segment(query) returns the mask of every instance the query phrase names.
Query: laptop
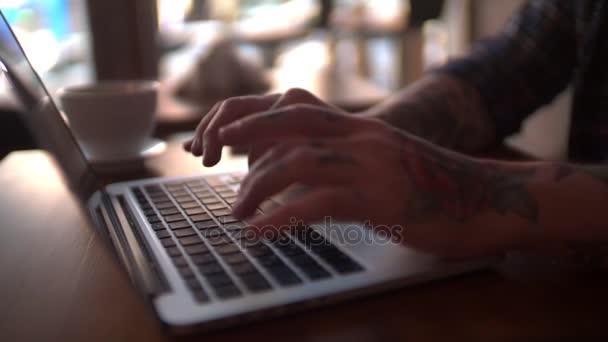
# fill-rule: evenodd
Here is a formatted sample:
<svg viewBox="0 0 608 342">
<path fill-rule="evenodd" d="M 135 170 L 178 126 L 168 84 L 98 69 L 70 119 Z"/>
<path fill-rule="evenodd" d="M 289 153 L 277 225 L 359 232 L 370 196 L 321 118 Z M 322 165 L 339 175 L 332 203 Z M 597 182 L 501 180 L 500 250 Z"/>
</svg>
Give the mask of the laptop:
<svg viewBox="0 0 608 342">
<path fill-rule="evenodd" d="M 77 195 L 83 210 L 100 235 L 106 239 L 144 299 L 148 302 L 161 323 L 173 333 L 179 334 L 230 326 L 348 299 L 367 294 L 435 280 L 481 269 L 492 263 L 488 260 L 449 262 L 408 248 L 357 223 L 327 222 L 310 225 L 297 225 L 271 239 L 243 239 L 246 225 L 231 216 L 231 207 L 237 197 L 238 186 L 247 170 L 222 174 L 146 179 L 103 186 L 82 152 L 40 78 L 32 67 L 3 16 L 0 25 L 0 68 L 23 106 L 27 123 L 38 141 L 54 156 L 72 192 Z M 259 209 L 258 213 L 264 215 L 265 207 Z M 280 200 L 266 202 L 280 205 Z"/>
</svg>

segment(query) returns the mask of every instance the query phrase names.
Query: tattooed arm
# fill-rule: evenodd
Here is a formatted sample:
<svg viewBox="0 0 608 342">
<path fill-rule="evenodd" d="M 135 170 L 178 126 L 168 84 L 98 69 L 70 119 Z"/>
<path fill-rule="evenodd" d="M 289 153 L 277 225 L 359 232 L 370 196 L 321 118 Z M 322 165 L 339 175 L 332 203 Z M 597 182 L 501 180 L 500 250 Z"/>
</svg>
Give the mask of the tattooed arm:
<svg viewBox="0 0 608 342">
<path fill-rule="evenodd" d="M 576 241 L 583 243 L 608 242 L 608 211 L 604 209 L 608 196 L 608 186 L 603 181 L 608 169 L 550 163 L 514 163 L 474 158 L 436 146 L 411 134 L 396 129 L 380 120 L 350 116 L 329 107 L 310 105 L 295 105 L 248 116 L 224 127 L 219 136 L 222 144 L 233 145 L 279 142 L 257 161 L 242 184 L 239 199 L 234 208 L 234 216 L 246 218 L 267 198 L 296 183 L 309 184 L 311 191 L 266 215 L 250 219 L 249 223 L 265 231 L 272 231 L 290 224 L 292 218 L 311 223 L 329 216 L 337 220 L 368 222 L 371 228 L 386 228 L 405 244 L 440 255 L 454 257 L 476 256 L 529 246 Z"/>
<path fill-rule="evenodd" d="M 447 75 L 429 74 L 425 78 L 395 95 L 387 101 L 363 113 L 363 116 L 381 119 L 400 129 L 404 130 L 441 146 L 454 150 L 466 153 L 480 152 L 497 144 L 494 125 L 483 104 L 480 96 L 476 88 L 462 80 Z"/>
</svg>

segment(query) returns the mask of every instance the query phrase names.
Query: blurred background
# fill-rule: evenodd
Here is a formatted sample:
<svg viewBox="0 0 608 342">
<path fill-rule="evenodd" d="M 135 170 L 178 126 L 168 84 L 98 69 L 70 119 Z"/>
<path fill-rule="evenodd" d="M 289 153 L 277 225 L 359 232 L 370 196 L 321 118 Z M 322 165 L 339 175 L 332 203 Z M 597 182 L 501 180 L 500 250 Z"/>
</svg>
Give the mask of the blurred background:
<svg viewBox="0 0 608 342">
<path fill-rule="evenodd" d="M 191 131 L 213 103 L 230 96 L 281 91 L 294 87 L 306 88 L 327 101 L 351 111 L 363 110 L 377 103 L 421 77 L 425 69 L 446 62 L 449 57 L 466 53 L 475 40 L 497 32 L 523 0 L 249 0 L 0 0 L 0 8 L 52 94 L 64 86 L 112 79 L 159 79 L 162 85 L 156 136 L 166 138 L 181 132 Z M 538 156 L 557 159 L 564 155 L 569 97 L 567 93 L 552 107 L 533 117 L 522 134 L 511 140 L 511 144 Z M 0 84 L 0 158 L 11 150 L 36 147 L 22 125 L 6 84 Z M 547 131 L 554 132 L 547 138 Z"/>
</svg>

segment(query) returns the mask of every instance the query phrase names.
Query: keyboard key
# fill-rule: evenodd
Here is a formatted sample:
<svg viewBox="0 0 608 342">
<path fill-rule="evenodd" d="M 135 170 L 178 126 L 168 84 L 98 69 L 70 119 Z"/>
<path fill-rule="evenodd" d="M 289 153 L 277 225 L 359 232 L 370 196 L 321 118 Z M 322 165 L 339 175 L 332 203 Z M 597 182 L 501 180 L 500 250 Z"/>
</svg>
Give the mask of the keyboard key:
<svg viewBox="0 0 608 342">
<path fill-rule="evenodd" d="M 177 189 L 170 189 L 169 191 L 173 197 L 176 197 L 188 195 L 188 191 L 184 190 L 184 188 L 183 186 Z"/>
<path fill-rule="evenodd" d="M 184 209 L 188 209 L 197 208 L 201 206 L 197 203 L 198 202 L 193 201 L 189 202 L 180 203 L 180 206 Z"/>
<path fill-rule="evenodd" d="M 241 230 L 247 227 L 247 226 L 248 225 L 243 222 L 235 222 L 231 223 L 227 223 L 225 226 L 225 229 L 230 230 Z"/>
<path fill-rule="evenodd" d="M 203 202 L 205 204 L 209 204 L 216 203 L 220 202 L 215 195 L 209 192 L 207 193 L 203 194 L 205 195 L 198 196 L 202 203 Z"/>
<path fill-rule="evenodd" d="M 200 179 L 195 179 L 197 180 L 192 180 L 185 183 L 187 185 L 190 187 L 202 186 L 203 183 L 202 183 Z"/>
<path fill-rule="evenodd" d="M 238 196 L 233 196 L 225 198 L 225 201 L 230 204 L 232 205 L 232 204 L 236 203 L 237 199 L 238 201 Z"/>
<path fill-rule="evenodd" d="M 161 222 L 159 222 L 151 225 L 151 228 L 156 231 L 159 230 L 165 230 L 165 224 Z"/>
<path fill-rule="evenodd" d="M 206 212 L 203 208 L 199 207 L 195 207 L 197 208 L 193 208 L 185 210 L 186 214 L 192 216 L 192 215 L 205 214 Z"/>
<path fill-rule="evenodd" d="M 242 263 L 231 265 L 232 271 L 239 275 L 243 275 L 252 273 L 257 272 L 255 266 L 251 263 L 247 261 Z"/>
<path fill-rule="evenodd" d="M 211 286 L 215 288 L 223 287 L 227 285 L 232 285 L 234 284 L 232 280 L 229 275 L 224 272 L 220 272 L 222 273 L 218 273 L 207 276 L 206 279 Z"/>
<path fill-rule="evenodd" d="M 155 216 L 156 214 L 155 210 L 151 208 L 147 209 L 144 209 L 143 211 L 144 215 L 149 216 Z"/>
<path fill-rule="evenodd" d="M 210 275 L 224 272 L 223 268 L 222 267 L 219 263 L 215 262 L 211 262 L 209 263 L 201 264 L 197 264 L 199 270 L 202 274 L 207 276 Z"/>
<path fill-rule="evenodd" d="M 191 260 L 197 265 L 202 265 L 212 263 L 217 263 L 215 257 L 210 253 L 207 253 L 203 254 L 198 254 L 191 256 Z"/>
<path fill-rule="evenodd" d="M 237 264 L 241 263 L 248 262 L 247 258 L 244 254 L 240 253 L 234 253 L 236 254 L 232 254 L 224 255 L 223 258 L 224 261 L 229 264 Z"/>
<path fill-rule="evenodd" d="M 196 245 L 192 245 L 184 247 L 185 251 L 190 255 L 206 253 L 209 251 L 205 244 L 198 244 Z"/>
<path fill-rule="evenodd" d="M 211 209 L 211 207 L 219 205 L 221 206 L 218 208 L 225 208 L 225 207 L 221 202 L 220 200 L 215 197 L 206 197 L 208 198 L 203 198 L 201 201 L 205 206 L 211 210 L 215 210 L 216 209 Z"/>
<path fill-rule="evenodd" d="M 216 210 L 225 209 L 227 208 L 226 205 L 225 205 L 221 203 L 216 203 L 214 204 L 206 205 L 207 209 L 212 210 Z"/>
<path fill-rule="evenodd" d="M 223 224 L 227 224 L 241 222 L 239 219 L 237 219 L 231 215 L 226 215 L 228 216 L 222 216 L 218 217 L 219 222 Z"/>
<path fill-rule="evenodd" d="M 310 264 L 302 266 L 300 266 L 300 270 L 309 278 L 312 280 L 318 280 L 327 278 L 331 277 L 331 274 L 321 266 L 319 264 L 315 263 L 316 264 Z"/>
<path fill-rule="evenodd" d="M 182 254 L 178 247 L 176 246 L 172 247 L 166 248 L 166 250 L 169 255 L 169 256 L 174 257 L 181 256 Z"/>
<path fill-rule="evenodd" d="M 234 285 L 229 285 L 227 286 L 223 286 L 225 287 L 215 289 L 215 291 L 219 298 L 226 299 L 237 297 L 241 295 L 241 291 Z"/>
<path fill-rule="evenodd" d="M 150 224 L 157 223 L 161 221 L 159 217 L 156 215 L 150 215 L 152 216 L 147 216 L 147 219 Z"/>
<path fill-rule="evenodd" d="M 225 234 L 223 230 L 219 227 L 215 227 L 207 229 L 201 231 L 202 235 L 207 238 L 211 238 L 220 236 Z"/>
<path fill-rule="evenodd" d="M 177 267 L 184 267 L 188 266 L 188 264 L 186 260 L 183 256 L 176 256 L 178 257 L 173 257 L 172 259 L 174 263 Z"/>
<path fill-rule="evenodd" d="M 193 235 L 193 236 L 184 237 L 179 239 L 180 243 L 184 246 L 188 246 L 192 245 L 201 244 L 202 242 L 202 241 L 197 235 Z"/>
<path fill-rule="evenodd" d="M 176 244 L 175 241 L 170 237 L 166 238 L 164 238 L 160 239 L 162 245 L 166 248 L 172 247 L 177 245 Z"/>
<path fill-rule="evenodd" d="M 222 216 L 226 216 L 231 214 L 233 212 L 229 209 L 221 209 L 219 210 L 214 210 L 212 211 L 213 215 L 218 216 L 216 217 Z"/>
<path fill-rule="evenodd" d="M 159 209 L 164 209 L 175 208 L 175 207 L 171 201 L 168 201 L 164 202 L 156 203 L 156 208 Z"/>
<path fill-rule="evenodd" d="M 217 223 L 214 222 L 216 221 L 210 220 L 206 221 L 198 222 L 195 224 L 197 228 L 202 230 L 210 228 L 218 227 Z"/>
<path fill-rule="evenodd" d="M 363 271 L 363 267 L 358 264 L 354 262 L 349 262 L 351 263 L 344 263 L 340 264 L 332 265 L 336 270 L 339 273 L 344 275 L 358 272 Z"/>
<path fill-rule="evenodd" d="M 322 254 L 321 257 L 326 262 L 336 271 L 341 274 L 348 274 L 358 272 L 363 270 L 363 267 L 361 266 L 345 254 L 339 251 L 338 253 L 326 254 Z"/>
<path fill-rule="evenodd" d="M 222 184 L 223 185 L 220 185 L 214 186 L 214 190 L 218 192 L 227 191 L 231 189 L 227 186 Z"/>
<path fill-rule="evenodd" d="M 177 196 L 173 198 L 179 203 L 182 203 L 189 202 L 193 201 L 193 197 L 189 195 L 185 195 L 181 196 Z"/>
<path fill-rule="evenodd" d="M 183 229 L 175 230 L 174 233 L 178 238 L 186 237 L 191 236 L 195 236 L 197 235 L 195 231 L 193 229 L 189 228 L 187 228 Z"/>
<path fill-rule="evenodd" d="M 275 266 L 267 269 L 273 276 L 277 281 L 277 282 L 283 286 L 289 286 L 298 284 L 302 282 L 300 278 L 290 269 L 287 266 L 284 265 L 280 266 Z"/>
<path fill-rule="evenodd" d="M 164 184 L 167 189 L 171 191 L 182 189 L 184 185 L 182 182 L 171 182 L 173 183 L 168 183 Z M 159 190 L 161 186 L 157 185 L 153 185 L 158 187 Z"/>
<path fill-rule="evenodd" d="M 236 253 L 236 252 L 240 251 L 240 248 L 237 246 L 233 244 L 224 244 L 226 245 L 222 245 L 215 247 L 215 251 L 218 253 L 223 255 L 228 254 Z"/>
<path fill-rule="evenodd" d="M 158 230 L 160 231 L 156 231 L 156 234 L 159 239 L 163 239 L 171 237 L 171 234 L 166 230 Z"/>
<path fill-rule="evenodd" d="M 167 209 L 164 209 L 160 210 L 161 215 L 165 216 L 168 215 L 173 215 L 179 213 L 179 210 L 176 208 L 171 208 Z"/>
<path fill-rule="evenodd" d="M 245 285 L 250 291 L 255 292 L 259 292 L 271 289 L 271 286 L 267 280 L 263 276 L 258 273 L 251 274 L 241 277 L 241 279 Z"/>
<path fill-rule="evenodd" d="M 296 256 L 305 254 L 304 250 L 297 245 L 291 241 L 289 243 L 283 244 L 279 242 L 275 245 L 284 255 L 289 256 Z"/>
<path fill-rule="evenodd" d="M 147 201 L 143 203 L 140 203 L 140 206 L 142 210 L 152 209 L 152 207 Z"/>
<path fill-rule="evenodd" d="M 169 226 L 170 229 L 173 230 L 181 229 L 186 228 L 190 228 L 191 226 L 191 225 L 188 221 L 182 220 L 184 221 L 179 221 L 170 223 Z"/>
<path fill-rule="evenodd" d="M 252 255 L 256 257 L 262 257 L 264 256 L 273 254 L 272 250 L 269 247 L 262 244 L 258 244 L 251 246 L 247 247 L 247 251 Z"/>
<path fill-rule="evenodd" d="M 180 221 L 181 221 L 185 220 L 184 216 L 180 214 L 174 214 L 176 215 L 172 215 L 164 216 L 165 221 L 169 223 Z"/>
<path fill-rule="evenodd" d="M 290 260 L 295 264 L 299 266 L 307 265 L 311 264 L 315 264 L 317 263 L 313 258 L 306 254 L 300 254 L 302 255 L 298 255 L 290 257 Z"/>
<path fill-rule="evenodd" d="M 283 261 L 277 256 L 273 254 L 269 254 L 259 258 L 259 262 L 263 265 L 268 267 L 272 267 L 280 265 L 284 265 Z"/>
<path fill-rule="evenodd" d="M 231 239 L 226 235 L 220 235 L 218 236 L 213 236 L 208 238 L 208 242 L 213 246 L 219 246 L 233 243 Z"/>
<path fill-rule="evenodd" d="M 186 266 L 187 267 L 180 267 L 178 270 L 182 277 L 187 279 L 190 278 L 194 278 L 195 276 L 194 272 L 191 268 Z"/>
<path fill-rule="evenodd" d="M 207 221 L 211 220 L 211 216 L 210 216 L 207 214 L 200 214 L 191 216 L 190 215 L 190 219 L 194 222 L 196 223 L 199 222 Z"/>
</svg>

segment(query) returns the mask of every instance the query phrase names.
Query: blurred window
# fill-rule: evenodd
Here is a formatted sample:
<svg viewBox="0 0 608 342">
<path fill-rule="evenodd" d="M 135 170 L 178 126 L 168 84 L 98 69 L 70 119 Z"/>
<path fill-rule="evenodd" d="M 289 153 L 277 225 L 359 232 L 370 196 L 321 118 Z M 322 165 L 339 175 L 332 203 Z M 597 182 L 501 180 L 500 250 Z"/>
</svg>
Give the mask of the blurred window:
<svg viewBox="0 0 608 342">
<path fill-rule="evenodd" d="M 93 64 L 90 57 L 89 44 L 89 31 L 87 25 L 85 6 L 85 0 L 0 0 L 0 8 L 17 36 L 37 72 L 41 75 L 51 93 L 55 93 L 58 88 L 66 85 L 86 82 L 93 79 Z"/>
</svg>

